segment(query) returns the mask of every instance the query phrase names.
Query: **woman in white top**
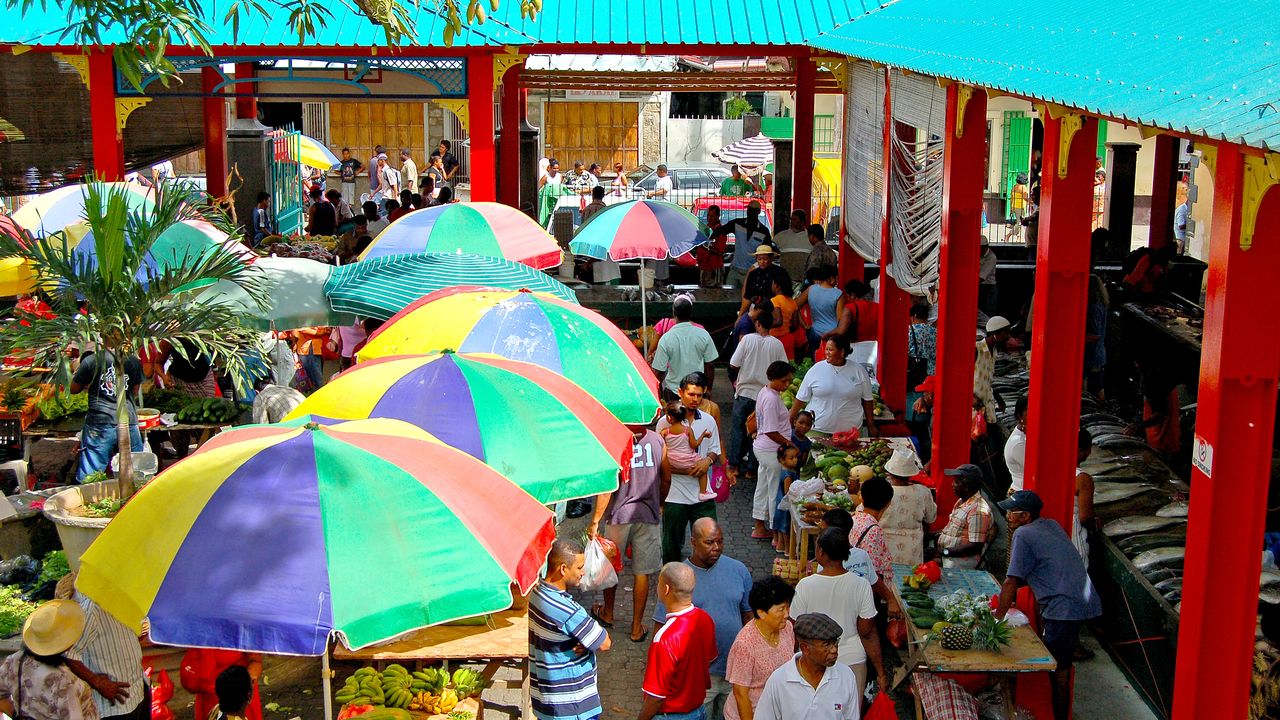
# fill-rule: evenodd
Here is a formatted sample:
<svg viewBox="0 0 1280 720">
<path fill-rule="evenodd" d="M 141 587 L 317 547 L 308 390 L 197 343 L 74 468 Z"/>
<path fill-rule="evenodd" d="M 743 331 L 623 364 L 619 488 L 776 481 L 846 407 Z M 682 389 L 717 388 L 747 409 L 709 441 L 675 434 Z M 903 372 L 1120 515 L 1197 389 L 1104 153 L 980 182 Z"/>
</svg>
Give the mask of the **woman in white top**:
<svg viewBox="0 0 1280 720">
<path fill-rule="evenodd" d="M 895 563 L 912 567 L 924 561 L 923 553 L 925 525 L 934 521 L 937 515 L 937 507 L 932 494 L 927 487 L 909 480 L 921 470 L 912 451 L 899 447 L 884 467 L 890 482 L 893 486 L 893 501 L 884 511 L 879 521 L 885 535 L 889 550 Z"/>
<path fill-rule="evenodd" d="M 539 178 L 539 189 L 545 185 L 562 185 L 565 177 L 560 172 L 558 160 L 553 158 L 549 161 L 546 173 Z"/>
<path fill-rule="evenodd" d="M 865 419 L 874 417 L 873 393 L 869 376 L 861 364 L 849 362 L 847 357 L 851 348 L 847 338 L 832 332 L 824 338 L 826 357 L 811 368 L 805 376 L 790 410 L 793 422 L 800 411 L 807 408 L 815 414 L 814 430 L 829 434 L 862 428 Z M 878 438 L 878 432 L 873 422 L 868 422 L 868 435 Z"/>
<path fill-rule="evenodd" d="M 612 195 L 621 197 L 628 194 L 629 181 L 624 171 L 624 167 L 622 163 L 615 163 L 614 166 L 615 177 L 611 183 Z"/>
<path fill-rule="evenodd" d="M 93 691 L 67 667 L 64 654 L 74 646 L 83 633 L 86 621 L 82 608 L 73 600 L 60 599 L 48 602 L 37 609 L 26 621 L 22 634 L 23 648 L 9 655 L 0 665 L 0 709 L 6 716 L 36 720 L 97 720 L 99 716 L 92 698 Z"/>
</svg>

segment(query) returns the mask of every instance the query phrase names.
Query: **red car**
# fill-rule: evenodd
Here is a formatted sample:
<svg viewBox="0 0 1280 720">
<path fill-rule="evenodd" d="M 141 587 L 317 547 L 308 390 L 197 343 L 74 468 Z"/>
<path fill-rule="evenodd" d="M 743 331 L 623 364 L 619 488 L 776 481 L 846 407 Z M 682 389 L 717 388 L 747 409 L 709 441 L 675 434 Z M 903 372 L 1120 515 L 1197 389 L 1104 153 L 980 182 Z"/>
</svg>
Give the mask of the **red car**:
<svg viewBox="0 0 1280 720">
<path fill-rule="evenodd" d="M 691 212 L 705 223 L 708 218 L 708 208 L 714 205 L 720 207 L 720 223 L 724 224 L 734 219 L 746 216 L 748 204 L 758 198 L 721 196 L 708 196 L 697 198 L 692 205 Z M 771 213 L 767 202 L 759 200 L 762 204 L 761 219 L 768 229 L 773 227 Z M 691 253 L 675 259 L 678 264 L 685 267 L 693 267 L 696 263 Z M 726 260 L 733 255 L 734 243 L 734 238 L 731 234 L 727 239 L 725 251 Z"/>
</svg>

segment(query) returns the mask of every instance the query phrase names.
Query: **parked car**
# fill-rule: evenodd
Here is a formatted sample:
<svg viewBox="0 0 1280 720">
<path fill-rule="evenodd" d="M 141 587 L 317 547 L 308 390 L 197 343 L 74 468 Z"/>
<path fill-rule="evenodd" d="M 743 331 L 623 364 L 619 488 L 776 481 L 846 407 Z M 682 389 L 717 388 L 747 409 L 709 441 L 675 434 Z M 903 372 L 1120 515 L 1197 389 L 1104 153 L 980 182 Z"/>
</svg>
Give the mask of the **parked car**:
<svg viewBox="0 0 1280 720">
<path fill-rule="evenodd" d="M 689 208 L 697 198 L 718 193 L 724 180 L 731 176 L 729 171 L 721 165 L 707 166 L 668 166 L 668 170 L 673 182 L 674 197 L 668 200 Z M 657 175 L 655 170 L 629 186 L 633 196 L 642 197 L 653 191 L 657 181 Z"/>
</svg>

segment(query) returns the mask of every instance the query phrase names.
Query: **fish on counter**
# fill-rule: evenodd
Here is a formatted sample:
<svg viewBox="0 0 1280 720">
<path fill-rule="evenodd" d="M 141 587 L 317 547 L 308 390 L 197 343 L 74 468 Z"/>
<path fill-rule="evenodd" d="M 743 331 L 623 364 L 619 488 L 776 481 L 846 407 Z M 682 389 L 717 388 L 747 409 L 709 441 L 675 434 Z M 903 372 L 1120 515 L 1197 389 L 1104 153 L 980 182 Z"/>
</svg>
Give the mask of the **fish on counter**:
<svg viewBox="0 0 1280 720">
<path fill-rule="evenodd" d="M 1280 605 L 1280 589 L 1276 588 L 1263 588 L 1260 592 L 1260 596 L 1259 597 L 1261 601 L 1271 605 Z"/>
<path fill-rule="evenodd" d="M 1181 577 L 1181 571 L 1170 568 L 1162 567 L 1153 567 L 1141 573 L 1150 583 L 1154 584 L 1162 581 Z"/>
<path fill-rule="evenodd" d="M 1181 577 L 1170 578 L 1154 584 L 1155 589 L 1162 594 L 1171 590 L 1181 590 L 1183 582 Z"/>
<path fill-rule="evenodd" d="M 1184 547 L 1186 543 L 1185 533 L 1180 534 L 1174 533 L 1148 533 L 1123 538 L 1117 544 L 1126 556 L 1133 557 L 1145 551 L 1162 547 Z"/>
<path fill-rule="evenodd" d="M 1109 537 L 1118 538 L 1165 528 L 1185 522 L 1182 518 L 1166 518 L 1155 516 L 1131 516 L 1114 520 L 1105 524 L 1102 529 L 1103 533 Z"/>
<path fill-rule="evenodd" d="M 1189 507 L 1189 501 L 1185 500 L 1178 500 L 1170 503 L 1160 508 L 1156 512 L 1156 516 L 1167 518 L 1184 518 L 1188 517 Z"/>
<path fill-rule="evenodd" d="M 1186 547 L 1169 546 L 1156 548 L 1144 551 L 1133 558 L 1132 563 L 1141 571 L 1156 567 L 1164 567 L 1177 568 L 1181 566 L 1185 558 Z"/>
<path fill-rule="evenodd" d="M 1105 504 L 1124 500 L 1155 490 L 1155 486 L 1144 483 L 1107 482 L 1095 482 L 1094 491 L 1094 504 Z"/>
</svg>

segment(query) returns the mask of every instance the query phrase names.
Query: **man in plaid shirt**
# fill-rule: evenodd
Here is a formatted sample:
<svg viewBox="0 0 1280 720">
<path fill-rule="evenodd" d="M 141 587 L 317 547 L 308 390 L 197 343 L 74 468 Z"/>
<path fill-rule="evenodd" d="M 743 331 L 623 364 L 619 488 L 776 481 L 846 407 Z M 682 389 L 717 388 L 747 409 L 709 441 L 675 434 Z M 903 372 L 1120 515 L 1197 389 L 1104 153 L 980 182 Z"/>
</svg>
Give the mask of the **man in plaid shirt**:
<svg viewBox="0 0 1280 720">
<path fill-rule="evenodd" d="M 994 525 L 991 510 L 980 490 L 983 478 L 981 469 L 972 464 L 965 464 L 953 469 L 946 470 L 944 474 L 953 478 L 954 493 L 958 499 L 951 513 L 947 524 L 938 536 L 937 545 L 944 567 L 974 569 L 979 564 L 986 544 L 994 538 Z"/>
<path fill-rule="evenodd" d="M 268 376 L 259 380 L 256 384 L 256 394 L 252 407 L 252 420 L 254 424 L 276 423 L 281 421 L 305 400 L 305 396 L 293 388 L 272 383 L 272 378 Z"/>
</svg>

